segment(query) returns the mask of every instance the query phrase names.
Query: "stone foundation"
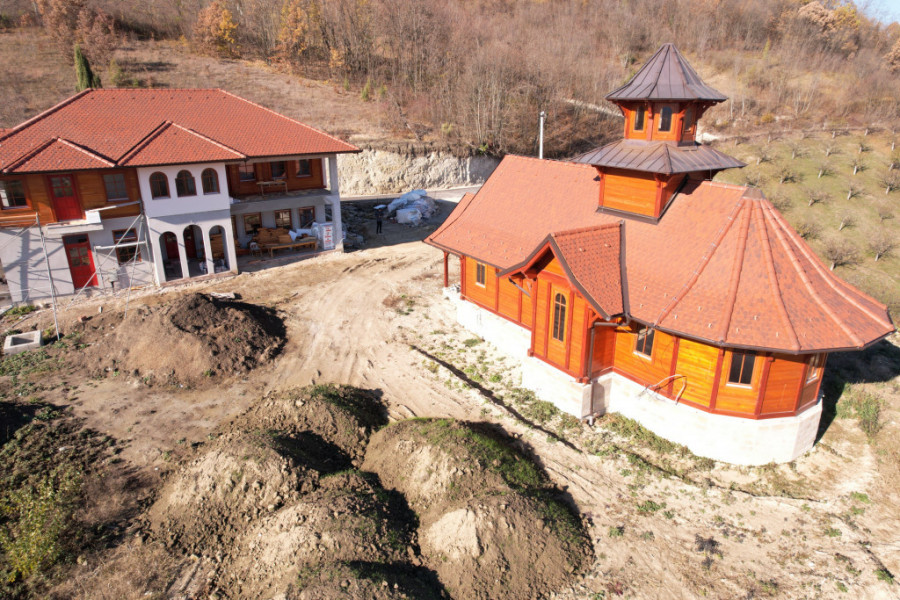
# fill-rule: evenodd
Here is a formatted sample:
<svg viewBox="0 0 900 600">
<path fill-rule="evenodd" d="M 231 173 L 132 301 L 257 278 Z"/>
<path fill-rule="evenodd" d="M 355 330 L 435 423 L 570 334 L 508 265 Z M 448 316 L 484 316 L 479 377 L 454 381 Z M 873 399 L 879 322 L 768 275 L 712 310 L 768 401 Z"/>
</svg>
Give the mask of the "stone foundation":
<svg viewBox="0 0 900 600">
<path fill-rule="evenodd" d="M 615 373 L 606 374 L 587 384 L 578 383 L 574 378 L 536 358 L 527 356 L 527 349 L 530 345 L 530 331 L 460 298 L 459 291 L 448 287 L 443 294 L 457 305 L 457 321 L 471 332 L 489 342 L 509 357 L 522 363 L 522 387 L 532 390 L 542 399 L 552 403 L 561 410 L 577 417 L 614 412 L 635 420 L 654 433 L 672 442 L 686 446 L 696 455 L 739 465 L 759 465 L 790 462 L 811 449 L 815 442 L 822 409 L 821 400 L 797 416 L 757 420 L 710 413 L 673 401 Z"/>
</svg>

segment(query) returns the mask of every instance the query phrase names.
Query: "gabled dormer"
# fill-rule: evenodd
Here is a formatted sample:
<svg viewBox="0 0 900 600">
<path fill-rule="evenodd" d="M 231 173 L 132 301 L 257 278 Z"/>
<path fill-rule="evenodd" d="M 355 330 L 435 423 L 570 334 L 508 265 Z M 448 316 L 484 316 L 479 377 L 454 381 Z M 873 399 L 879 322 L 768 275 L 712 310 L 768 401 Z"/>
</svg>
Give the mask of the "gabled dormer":
<svg viewBox="0 0 900 600">
<path fill-rule="evenodd" d="M 618 105 L 625 118 L 624 139 L 577 157 L 575 161 L 595 165 L 600 176 L 600 209 L 658 220 L 686 179 L 709 179 L 723 169 L 746 166 L 742 162 L 696 142 L 697 123 L 704 113 L 712 106 L 727 99 L 723 94 L 705 84 L 673 44 L 664 44 L 628 83 L 607 95 L 606 99 Z"/>
</svg>

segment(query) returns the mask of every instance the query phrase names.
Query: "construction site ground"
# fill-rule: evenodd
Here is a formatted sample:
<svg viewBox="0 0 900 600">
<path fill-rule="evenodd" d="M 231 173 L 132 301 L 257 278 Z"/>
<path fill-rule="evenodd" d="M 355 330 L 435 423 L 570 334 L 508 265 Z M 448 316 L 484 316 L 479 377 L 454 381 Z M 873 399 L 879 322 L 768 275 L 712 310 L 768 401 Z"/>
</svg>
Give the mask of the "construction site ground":
<svg viewBox="0 0 900 600">
<path fill-rule="evenodd" d="M 385 404 L 391 422 L 421 416 L 493 423 L 519 442 L 561 491 L 584 521 L 594 554 L 564 585 L 546 596 L 557 598 L 895 598 L 900 591 L 892 576 L 900 573 L 900 426 L 898 422 L 900 361 L 895 344 L 880 350 L 881 382 L 854 385 L 856 391 L 871 386 L 883 399 L 880 430 L 871 439 L 860 429 L 851 412 L 838 412 L 813 451 L 789 465 L 739 468 L 696 457 L 612 416 L 590 426 L 562 415 L 517 388 L 521 367 L 456 325 L 454 306 L 442 297 L 443 255 L 420 241 L 446 216 L 461 193 L 442 199 L 440 216 L 429 224 L 413 228 L 386 221 L 384 235 L 368 235 L 365 247 L 351 252 L 326 254 L 255 272 L 131 294 L 128 310 L 155 310 L 192 293 L 235 293 L 241 301 L 269 308 L 283 318 L 286 342 L 277 357 L 243 373 L 198 372 L 180 382 L 147 383 L 139 370 L 108 368 L 88 376 L 63 369 L 46 371 L 18 392 L 5 380 L 7 393 L 51 404 L 86 427 L 114 440 L 117 453 L 108 473 L 89 494 L 97 518 L 118 524 L 116 543 L 71 565 L 72 596 L 99 597 L 97 578 L 130 577 L 122 559 L 134 546 L 155 541 L 141 526 L 143 516 L 167 479 L 226 423 L 286 389 L 335 382 L 373 391 Z M 208 556 L 180 556 L 158 547 L 151 567 L 132 566 L 132 583 L 159 597 L 191 598 Z M 124 309 L 126 300 L 123 296 L 82 299 L 60 312 L 61 328 L 65 334 L 102 312 L 105 319 Z M 52 311 L 45 309 L 19 319 L 6 317 L 6 329 L 52 328 Z M 451 259 L 450 281 L 458 281 L 458 260 Z M 147 568 L 171 575 L 155 579 L 146 575 Z M 118 335 L 109 343 L 126 344 L 128 336 Z M 163 343 L 157 349 L 141 346 L 147 352 L 167 352 Z"/>
</svg>

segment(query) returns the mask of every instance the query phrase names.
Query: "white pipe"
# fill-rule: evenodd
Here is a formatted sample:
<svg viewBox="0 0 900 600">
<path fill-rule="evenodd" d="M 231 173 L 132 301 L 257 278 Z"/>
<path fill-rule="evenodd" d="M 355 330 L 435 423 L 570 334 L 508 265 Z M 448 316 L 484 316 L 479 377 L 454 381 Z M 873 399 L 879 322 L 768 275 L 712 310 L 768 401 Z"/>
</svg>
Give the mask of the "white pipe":
<svg viewBox="0 0 900 600">
<path fill-rule="evenodd" d="M 543 159 L 544 133 L 545 111 L 540 111 L 539 118 L 539 158 Z"/>
</svg>

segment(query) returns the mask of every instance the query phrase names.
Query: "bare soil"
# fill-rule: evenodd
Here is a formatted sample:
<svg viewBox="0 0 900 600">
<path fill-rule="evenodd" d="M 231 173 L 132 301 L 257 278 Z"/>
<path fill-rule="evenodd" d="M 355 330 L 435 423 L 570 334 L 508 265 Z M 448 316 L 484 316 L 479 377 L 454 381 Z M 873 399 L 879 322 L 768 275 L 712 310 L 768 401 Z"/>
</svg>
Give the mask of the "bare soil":
<svg viewBox="0 0 900 600">
<path fill-rule="evenodd" d="M 65 354 L 66 364 L 90 377 L 99 377 L 127 372 L 149 384 L 155 383 L 200 385 L 213 383 L 213 379 L 247 373 L 259 365 L 269 362 L 279 353 L 285 342 L 285 330 L 282 320 L 272 308 L 196 293 L 184 296 L 169 304 L 153 306 L 147 304 L 132 306 L 128 312 L 109 312 L 93 317 L 86 316 L 70 329 L 68 344 L 54 353 Z M 71 344 L 88 346 L 82 352 L 66 353 Z"/>
</svg>

